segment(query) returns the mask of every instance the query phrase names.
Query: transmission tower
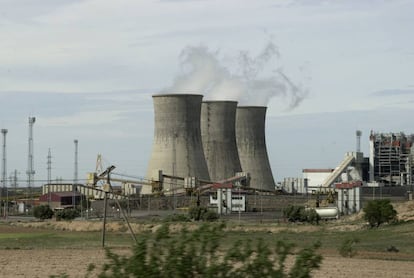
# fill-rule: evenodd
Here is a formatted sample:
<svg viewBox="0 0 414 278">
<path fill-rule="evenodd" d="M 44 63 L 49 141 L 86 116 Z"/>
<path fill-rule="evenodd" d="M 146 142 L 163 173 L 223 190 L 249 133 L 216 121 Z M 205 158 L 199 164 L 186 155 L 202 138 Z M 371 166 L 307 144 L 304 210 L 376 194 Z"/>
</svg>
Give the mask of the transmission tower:
<svg viewBox="0 0 414 278">
<path fill-rule="evenodd" d="M 52 160 L 51 151 L 49 147 L 48 151 L 47 162 L 47 177 L 48 199 L 48 203 L 50 207 L 51 197 L 51 188 L 50 190 L 51 182 L 51 176 L 52 162 L 51 158 Z"/>
<path fill-rule="evenodd" d="M 9 179 L 13 182 L 12 183 L 14 190 L 14 199 L 15 205 L 16 207 L 17 205 L 17 193 L 18 179 L 17 177 L 18 173 L 17 169 L 15 169 L 11 178 Z M 15 210 L 17 210 L 17 209 L 15 206 Z"/>
<path fill-rule="evenodd" d="M 26 174 L 27 172 L 27 184 L 30 197 L 31 197 L 31 188 L 33 187 L 34 183 L 34 177 L 35 173 L 34 169 L 34 165 L 33 144 L 33 126 L 35 122 L 36 118 L 34 117 L 29 117 L 29 128 L 28 149 L 28 168 Z"/>
<path fill-rule="evenodd" d="M 7 179 L 6 174 L 7 176 L 6 164 L 7 160 L 6 159 L 6 137 L 8 130 L 6 129 L 1 129 L 1 132 L 3 136 L 3 141 L 2 164 L 2 180 L 3 192 L 5 192 L 6 196 L 6 200 L 4 204 L 4 218 L 7 218 L 8 204 L 8 196 L 7 183 Z"/>
<path fill-rule="evenodd" d="M 50 184 L 51 182 L 51 177 L 52 161 L 51 150 L 49 147 L 48 151 L 47 162 L 47 183 Z"/>
</svg>

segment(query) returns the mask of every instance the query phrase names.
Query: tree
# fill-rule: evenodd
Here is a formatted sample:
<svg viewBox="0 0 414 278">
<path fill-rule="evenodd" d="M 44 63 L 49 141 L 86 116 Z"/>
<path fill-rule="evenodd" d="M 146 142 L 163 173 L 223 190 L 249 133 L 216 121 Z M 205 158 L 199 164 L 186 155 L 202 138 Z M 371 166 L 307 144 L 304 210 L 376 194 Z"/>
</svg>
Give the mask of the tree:
<svg viewBox="0 0 414 278">
<path fill-rule="evenodd" d="M 382 223 L 388 223 L 392 222 L 396 220 L 397 213 L 388 199 L 384 199 L 380 200 L 375 200 L 369 201 L 363 210 L 365 214 L 364 219 L 368 221 L 371 228 L 375 227 L 379 227 Z"/>
<path fill-rule="evenodd" d="M 50 219 L 52 218 L 54 214 L 53 210 L 48 206 L 50 205 L 41 205 L 34 208 L 33 213 L 34 217 L 42 220 L 46 219 Z"/>
</svg>

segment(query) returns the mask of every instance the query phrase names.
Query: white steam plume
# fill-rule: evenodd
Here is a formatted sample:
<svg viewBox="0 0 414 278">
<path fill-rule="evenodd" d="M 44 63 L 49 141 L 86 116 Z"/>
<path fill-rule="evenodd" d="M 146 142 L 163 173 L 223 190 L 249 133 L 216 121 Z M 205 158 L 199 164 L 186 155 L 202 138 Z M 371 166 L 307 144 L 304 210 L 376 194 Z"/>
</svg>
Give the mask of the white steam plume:
<svg viewBox="0 0 414 278">
<path fill-rule="evenodd" d="M 239 101 L 239 105 L 252 105 L 267 106 L 271 98 L 276 96 L 280 96 L 288 100 L 289 109 L 293 109 L 300 104 L 307 94 L 307 90 L 291 81 L 278 65 L 280 56 L 277 48 L 275 44 L 270 41 L 257 56 L 253 57 L 246 51 L 241 51 L 236 55 L 230 56 L 226 61 L 232 62 L 237 66 L 228 66 L 220 56 L 219 51 L 210 51 L 206 46 L 186 47 L 180 55 L 180 60 L 181 72 L 176 78 L 172 86 L 163 90 L 161 93 L 199 93 L 205 95 L 205 100 L 235 100 Z"/>
</svg>

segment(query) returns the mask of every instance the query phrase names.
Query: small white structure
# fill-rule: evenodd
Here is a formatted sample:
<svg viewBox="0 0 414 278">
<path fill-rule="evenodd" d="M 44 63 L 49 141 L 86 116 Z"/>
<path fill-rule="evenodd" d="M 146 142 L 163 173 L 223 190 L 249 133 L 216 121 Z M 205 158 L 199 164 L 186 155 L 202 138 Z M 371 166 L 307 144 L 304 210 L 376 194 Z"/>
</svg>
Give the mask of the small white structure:
<svg viewBox="0 0 414 278">
<path fill-rule="evenodd" d="M 122 189 L 122 194 L 126 196 L 140 194 L 142 187 L 142 185 L 139 185 L 131 183 L 122 183 L 121 187 Z"/>
<path fill-rule="evenodd" d="M 306 185 L 308 193 L 312 193 L 312 190 L 318 190 L 324 183 L 329 176 L 333 173 L 334 169 L 330 168 L 326 169 L 304 169 L 302 170 L 304 182 Z"/>
<path fill-rule="evenodd" d="M 217 214 L 229 214 L 232 212 L 244 212 L 246 209 L 246 200 L 245 195 L 238 194 L 237 192 L 233 192 L 236 194 L 232 194 L 232 191 L 229 187 L 228 189 L 218 188 L 217 190 L 217 194 L 213 195 L 210 195 L 210 205 L 217 206 Z"/>
<path fill-rule="evenodd" d="M 337 205 L 340 213 L 345 215 L 359 212 L 361 209 L 361 188 L 363 183 L 360 181 L 356 181 L 352 182 L 344 182 L 335 184 L 336 191 L 338 192 L 338 201 Z"/>
<path fill-rule="evenodd" d="M 281 184 L 281 188 L 284 192 L 293 194 L 295 193 L 302 194 L 306 194 L 307 192 L 307 180 L 303 179 L 305 178 L 285 177 Z"/>
<path fill-rule="evenodd" d="M 19 202 L 18 205 L 18 212 L 21 213 L 25 213 L 26 211 L 26 206 L 24 202 Z"/>
</svg>

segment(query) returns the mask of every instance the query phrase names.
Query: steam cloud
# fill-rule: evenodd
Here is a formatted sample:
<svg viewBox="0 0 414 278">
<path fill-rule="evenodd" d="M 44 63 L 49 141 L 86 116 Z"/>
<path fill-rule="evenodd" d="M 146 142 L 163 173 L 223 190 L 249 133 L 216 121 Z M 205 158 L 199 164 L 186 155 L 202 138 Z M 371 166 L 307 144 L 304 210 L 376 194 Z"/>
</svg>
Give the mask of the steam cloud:
<svg viewBox="0 0 414 278">
<path fill-rule="evenodd" d="M 251 105 L 266 106 L 272 97 L 279 96 L 288 100 L 288 104 L 289 110 L 297 107 L 306 96 L 308 92 L 299 85 L 294 83 L 283 71 L 278 65 L 280 56 L 275 43 L 269 42 L 257 56 L 253 57 L 246 51 L 241 51 L 237 54 L 226 58 L 221 58 L 219 51 L 211 51 L 206 46 L 186 47 L 180 55 L 180 73 L 175 79 L 174 84 L 170 87 L 165 89 L 160 93 L 199 93 L 204 95 L 206 100 L 238 100 L 240 105 Z"/>
</svg>

